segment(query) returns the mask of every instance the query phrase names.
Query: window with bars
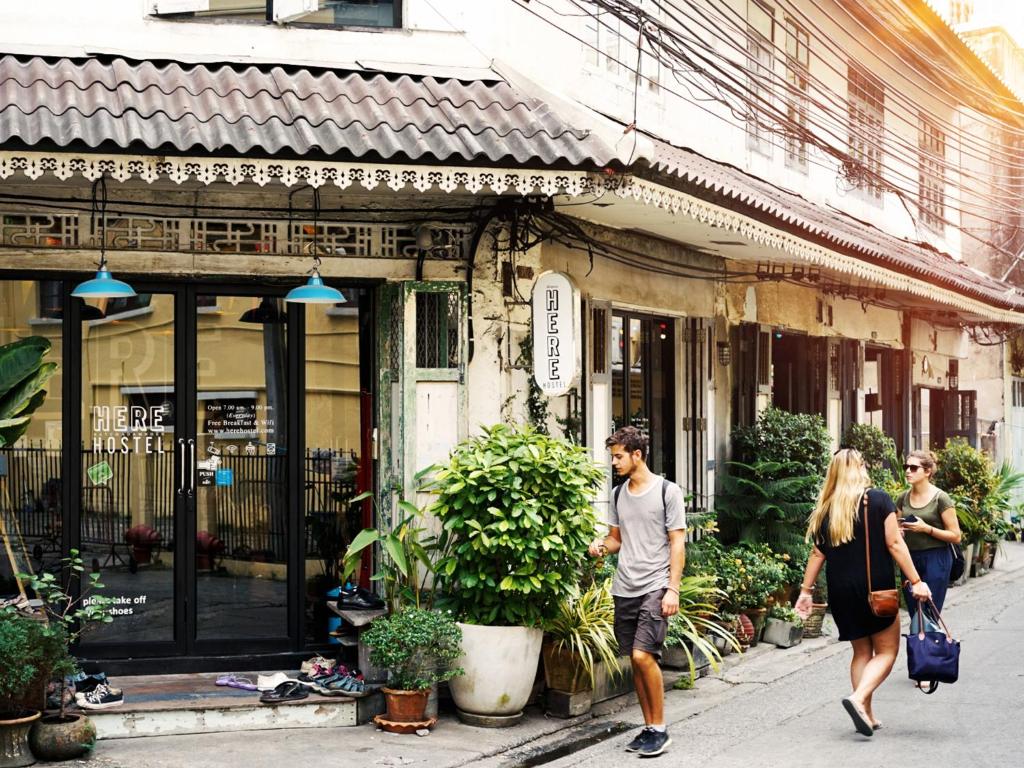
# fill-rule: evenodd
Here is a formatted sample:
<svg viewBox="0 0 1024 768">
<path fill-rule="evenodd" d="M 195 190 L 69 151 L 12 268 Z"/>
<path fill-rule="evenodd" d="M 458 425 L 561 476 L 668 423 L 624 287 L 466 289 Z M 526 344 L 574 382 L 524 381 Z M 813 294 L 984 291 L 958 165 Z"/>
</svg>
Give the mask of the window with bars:
<svg viewBox="0 0 1024 768">
<path fill-rule="evenodd" d="M 416 367 L 421 368 L 459 368 L 460 297 L 458 293 L 453 291 L 437 292 L 427 292 L 421 291 L 416 293 Z"/>
<path fill-rule="evenodd" d="M 622 21 L 615 15 L 589 4 L 590 10 L 584 21 L 584 34 L 586 61 L 593 66 L 603 68 L 614 74 L 620 74 L 621 68 L 620 61 L 624 61 L 623 52 Z"/>
<path fill-rule="evenodd" d="M 848 91 L 849 113 L 848 121 L 849 139 L 849 153 L 855 165 L 848 170 L 848 177 L 853 184 L 874 199 L 880 200 L 882 196 L 884 110 L 885 106 L 884 86 L 856 65 L 850 64 L 848 70 Z"/>
<path fill-rule="evenodd" d="M 748 87 L 752 103 L 748 108 L 749 113 L 746 120 L 747 148 L 765 155 L 771 155 L 771 123 L 768 114 L 772 98 L 772 86 L 774 30 L 774 12 L 772 8 L 759 0 L 748 0 Z"/>
<path fill-rule="evenodd" d="M 608 347 L 607 328 L 607 308 L 601 307 L 592 309 L 592 320 L 591 337 L 592 341 L 591 352 L 591 370 L 593 374 L 604 374 L 608 372 L 608 356 L 607 351 Z"/>
<path fill-rule="evenodd" d="M 808 87 L 810 62 L 809 57 L 809 34 L 807 30 L 788 16 L 785 20 L 785 47 L 787 88 L 786 101 L 786 112 L 789 129 L 786 136 L 786 160 L 788 166 L 807 172 L 807 144 L 803 133 L 806 129 L 809 102 Z"/>
<path fill-rule="evenodd" d="M 945 163 L 946 141 L 945 133 L 933 123 L 922 116 L 920 120 L 918 136 L 919 164 L 919 186 L 918 205 L 921 223 L 941 232 L 945 222 Z"/>
</svg>

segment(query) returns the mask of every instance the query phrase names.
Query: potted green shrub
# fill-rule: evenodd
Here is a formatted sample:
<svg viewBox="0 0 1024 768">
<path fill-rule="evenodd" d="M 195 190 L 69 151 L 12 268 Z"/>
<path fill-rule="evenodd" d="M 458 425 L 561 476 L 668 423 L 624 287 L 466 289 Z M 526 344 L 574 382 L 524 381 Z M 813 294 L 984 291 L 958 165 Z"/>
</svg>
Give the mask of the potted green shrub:
<svg viewBox="0 0 1024 768">
<path fill-rule="evenodd" d="M 462 674 L 462 669 L 453 664 L 461 654 L 461 632 L 455 621 L 447 614 L 411 607 L 374 620 L 362 639 L 371 650 L 371 660 L 373 664 L 388 670 L 388 684 L 383 690 L 387 706 L 387 715 L 376 719 L 384 730 L 396 732 L 408 732 L 410 722 L 420 728 L 430 727 L 434 719 L 425 718 L 425 709 L 432 686 Z"/>
<path fill-rule="evenodd" d="M 719 639 L 724 647 L 740 650 L 739 642 L 733 633 L 726 628 L 722 615 L 718 612 L 718 605 L 727 595 L 716 586 L 716 578 L 713 574 L 683 575 L 679 587 L 679 611 L 669 619 L 663 662 L 665 666 L 688 669 L 692 681 L 702 666 L 709 666 L 717 672 L 720 668 L 723 653 L 714 640 Z"/>
<path fill-rule="evenodd" d="M 591 500 L 606 475 L 582 446 L 538 433 L 534 428 L 497 425 L 455 447 L 448 464 L 436 472 L 434 488 L 438 497 L 430 509 L 443 524 L 436 544 L 444 553 L 436 563 L 437 580 L 462 624 L 465 676 L 454 679 L 449 687 L 462 718 L 479 724 L 506 725 L 518 720 L 528 699 L 541 650 L 544 624 L 557 616 L 560 604 L 576 586 L 588 545 L 595 535 L 596 519 Z"/>
<path fill-rule="evenodd" d="M 602 661 L 613 676 L 618 672 L 617 645 L 614 634 L 614 604 L 610 589 L 610 579 L 594 583 L 587 589 L 567 597 L 560 603 L 558 614 L 546 623 L 543 650 L 545 681 L 549 689 L 571 694 L 593 690 L 597 664 Z"/>
<path fill-rule="evenodd" d="M 0 765 L 4 768 L 17 768 L 34 764 L 35 760 L 29 748 L 28 735 L 33 723 L 40 718 L 41 712 L 37 709 L 26 708 L 21 701 L 40 673 L 38 653 L 39 641 L 45 625 L 36 618 L 19 613 L 11 607 L 0 612 Z"/>
<path fill-rule="evenodd" d="M 113 621 L 110 611 L 113 601 L 94 592 L 104 588 L 98 573 L 89 573 L 77 597 L 72 596 L 72 581 L 85 574 L 85 567 L 78 550 L 72 548 L 68 557 L 62 559 L 62 573 L 68 574 L 63 584 L 53 573 L 45 572 L 37 576 L 21 575 L 44 605 L 47 629 L 44 634 L 48 640 L 46 656 L 40 663 L 48 679 L 60 679 L 60 706 L 58 712 L 46 714 L 35 723 L 30 734 L 30 743 L 34 755 L 50 761 L 72 759 L 88 753 L 95 745 L 96 729 L 84 713 L 67 713 L 65 706 L 66 677 L 78 671 L 78 664 L 70 649 L 83 633 L 96 623 L 109 623 Z"/>
<path fill-rule="evenodd" d="M 781 648 L 788 648 L 800 643 L 803 636 L 803 622 L 790 605 L 777 605 L 770 607 L 762 639 L 767 643 L 771 643 Z"/>
</svg>

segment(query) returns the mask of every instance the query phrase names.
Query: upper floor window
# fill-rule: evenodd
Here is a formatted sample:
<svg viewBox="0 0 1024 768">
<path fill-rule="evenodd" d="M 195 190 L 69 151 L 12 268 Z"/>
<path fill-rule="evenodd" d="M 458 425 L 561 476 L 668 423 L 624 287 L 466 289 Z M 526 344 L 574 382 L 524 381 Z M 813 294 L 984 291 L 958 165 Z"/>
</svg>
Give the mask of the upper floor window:
<svg viewBox="0 0 1024 768">
<path fill-rule="evenodd" d="M 945 160 L 946 140 L 945 133 L 930 121 L 922 117 L 920 121 L 918 137 L 919 163 L 919 185 L 918 206 L 922 223 L 936 230 L 942 231 L 945 220 Z"/>
<path fill-rule="evenodd" d="M 620 18 L 611 12 L 594 7 L 586 18 L 584 24 L 584 36 L 587 62 L 593 66 L 603 68 L 617 75 L 623 71 L 625 41 L 623 37 L 625 26 Z"/>
<path fill-rule="evenodd" d="M 656 22 L 645 25 L 642 37 L 636 27 L 635 16 L 625 17 L 589 2 L 577 3 L 586 12 L 583 16 L 583 35 L 586 60 L 591 66 L 602 68 L 617 75 L 628 75 L 639 80 L 639 86 L 656 91 L 661 83 L 662 73 L 661 46 L 657 39 L 660 35 L 663 21 L 662 0 L 639 0 L 633 4 L 645 20 Z M 641 47 L 639 61 L 637 47 L 638 42 Z M 634 71 L 639 62 L 639 73 Z"/>
<path fill-rule="evenodd" d="M 879 201 L 882 196 L 884 109 L 885 104 L 884 87 L 869 74 L 851 63 L 848 68 L 849 136 L 849 153 L 854 166 L 847 169 L 849 181 Z"/>
<path fill-rule="evenodd" d="M 152 0 L 153 11 L 155 15 L 200 18 L 224 18 L 237 20 L 270 21 L 329 26 L 382 27 L 400 27 L 400 2 L 396 0 Z"/>
<path fill-rule="evenodd" d="M 809 69 L 809 35 L 807 30 L 788 16 L 785 20 L 785 50 L 787 91 L 786 92 L 786 112 L 788 128 L 786 139 L 786 163 L 805 172 L 807 168 L 807 142 L 805 138 L 809 100 L 808 91 Z"/>
<path fill-rule="evenodd" d="M 768 116 L 772 101 L 772 81 L 774 54 L 774 10 L 758 0 L 748 0 L 748 78 L 751 103 L 746 123 L 747 141 L 748 148 L 766 155 L 771 155 L 771 123 Z"/>
</svg>

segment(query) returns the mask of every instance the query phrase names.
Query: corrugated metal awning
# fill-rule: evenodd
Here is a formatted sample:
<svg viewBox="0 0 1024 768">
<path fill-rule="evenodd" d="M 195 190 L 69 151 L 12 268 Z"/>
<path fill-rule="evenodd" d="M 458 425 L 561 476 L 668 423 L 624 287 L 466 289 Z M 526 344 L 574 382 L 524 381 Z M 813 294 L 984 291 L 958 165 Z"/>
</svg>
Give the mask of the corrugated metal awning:
<svg viewBox="0 0 1024 768">
<path fill-rule="evenodd" d="M 119 58 L 74 60 L 0 55 L 0 144 L 15 140 L 30 147 L 49 142 L 60 147 L 142 149 L 165 151 L 392 159 L 418 161 L 505 163 L 599 169 L 617 160 L 614 148 L 585 128 L 569 125 L 542 100 L 523 94 L 505 82 L 462 81 L 361 72 L 347 73 L 271 67 L 135 62 Z"/>
</svg>

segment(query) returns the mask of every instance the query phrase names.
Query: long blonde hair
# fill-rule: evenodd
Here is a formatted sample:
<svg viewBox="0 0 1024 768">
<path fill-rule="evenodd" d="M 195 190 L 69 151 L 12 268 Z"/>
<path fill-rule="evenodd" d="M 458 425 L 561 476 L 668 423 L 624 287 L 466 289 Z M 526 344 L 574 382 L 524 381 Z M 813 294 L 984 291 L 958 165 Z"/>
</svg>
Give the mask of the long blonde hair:
<svg viewBox="0 0 1024 768">
<path fill-rule="evenodd" d="M 860 452 L 854 449 L 841 449 L 832 457 L 815 508 L 809 518 L 806 540 L 816 542 L 820 539 L 821 529 L 825 516 L 829 518 L 828 532 L 831 545 L 837 546 L 851 541 L 854 536 L 853 527 L 858 515 L 862 496 L 870 481 Z"/>
</svg>

